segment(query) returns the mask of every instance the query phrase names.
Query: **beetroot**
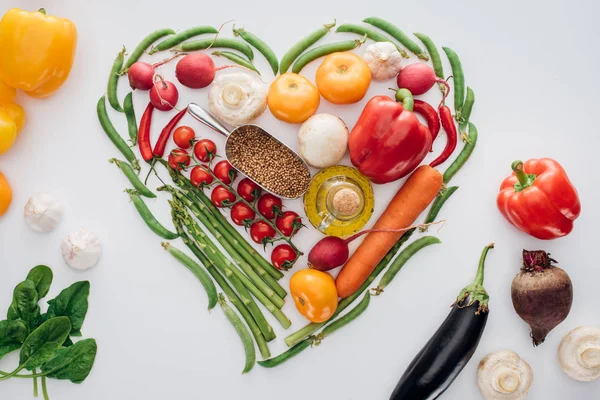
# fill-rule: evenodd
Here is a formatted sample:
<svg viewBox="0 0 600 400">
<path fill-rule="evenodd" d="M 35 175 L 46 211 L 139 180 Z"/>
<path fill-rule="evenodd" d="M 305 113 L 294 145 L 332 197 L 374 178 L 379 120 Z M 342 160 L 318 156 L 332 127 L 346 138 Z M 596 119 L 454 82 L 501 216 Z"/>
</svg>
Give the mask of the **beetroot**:
<svg viewBox="0 0 600 400">
<path fill-rule="evenodd" d="M 160 75 L 156 74 L 154 77 L 154 81 L 152 89 L 150 91 L 150 100 L 155 108 L 161 111 L 171 111 L 176 105 L 179 97 L 178 90 L 172 82 L 166 81 Z"/>
<path fill-rule="evenodd" d="M 399 89 L 407 89 L 414 95 L 421 95 L 429 91 L 436 82 L 442 84 L 446 87 L 446 92 L 444 97 L 446 97 L 450 90 L 448 83 L 444 80 L 436 76 L 434 70 L 429 65 L 421 63 L 409 64 L 401 70 L 397 77 L 397 84 Z"/>
<path fill-rule="evenodd" d="M 567 273 L 560 268 L 553 265 L 556 261 L 551 258 L 549 254 L 542 250 L 532 251 L 523 250 L 523 265 L 520 272 L 513 280 L 511 290 L 513 305 L 518 315 L 529 324 L 534 345 L 537 346 L 543 343 L 548 333 L 569 315 L 573 299 L 573 290 L 572 283 Z"/>
</svg>

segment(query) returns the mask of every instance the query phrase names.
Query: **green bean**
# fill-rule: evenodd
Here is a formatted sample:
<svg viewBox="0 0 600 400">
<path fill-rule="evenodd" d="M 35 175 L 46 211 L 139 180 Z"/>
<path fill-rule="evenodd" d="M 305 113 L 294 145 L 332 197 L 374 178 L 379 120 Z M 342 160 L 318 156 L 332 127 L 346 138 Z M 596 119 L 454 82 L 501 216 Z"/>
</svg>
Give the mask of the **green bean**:
<svg viewBox="0 0 600 400">
<path fill-rule="evenodd" d="M 476 128 L 474 124 L 469 123 L 469 134 L 465 145 L 453 163 L 446 170 L 443 175 L 443 180 L 446 185 L 462 167 L 467 161 L 471 155 L 476 145 L 478 137 L 478 133 Z"/>
<path fill-rule="evenodd" d="M 155 46 L 153 46 L 149 52 L 150 56 L 156 52 L 168 50 L 178 45 L 184 41 L 193 37 L 205 34 L 217 34 L 218 30 L 211 26 L 202 25 L 204 26 L 199 26 L 188 29 L 175 34 L 175 35 L 162 41 Z"/>
<path fill-rule="evenodd" d="M 312 339 L 307 338 L 298 343 L 286 351 L 275 357 L 261 361 L 257 361 L 259 365 L 265 368 L 273 368 L 278 366 L 302 352 L 312 344 Z"/>
<path fill-rule="evenodd" d="M 454 102 L 455 118 L 459 120 L 461 119 L 463 104 L 464 106 L 465 94 L 465 83 L 464 74 L 461 62 L 458 56 L 455 51 L 447 47 L 442 47 L 447 56 L 451 66 L 454 84 Z"/>
<path fill-rule="evenodd" d="M 473 106 L 475 101 L 475 96 L 473 90 L 469 87 L 467 87 L 466 93 L 465 104 L 464 102 L 461 118 L 459 122 L 459 130 L 464 142 L 467 139 L 466 132 L 468 125 Z"/>
<path fill-rule="evenodd" d="M 294 63 L 292 69 L 292 73 L 298 73 L 309 63 L 321 57 L 337 52 L 348 51 L 359 47 L 366 41 L 363 39 L 361 40 L 353 40 L 331 43 L 316 47 L 302 54 Z"/>
<path fill-rule="evenodd" d="M 178 238 L 178 234 L 171 232 L 158 222 L 149 209 L 145 203 L 138 194 L 135 190 L 128 189 L 125 191 L 129 194 L 132 201 L 138 212 L 144 221 L 151 230 L 159 236 L 165 239 L 170 240 Z"/>
<path fill-rule="evenodd" d="M 226 58 L 235 63 L 255 72 L 259 75 L 261 75 L 254 65 L 254 64 L 249 61 L 243 57 L 236 54 L 232 52 L 226 51 L 215 51 L 211 54 L 218 57 L 221 56 Z"/>
<path fill-rule="evenodd" d="M 113 158 L 108 161 L 118 166 L 139 194 L 148 198 L 156 198 L 156 195 L 142 182 L 129 164 L 115 158 Z"/>
<path fill-rule="evenodd" d="M 185 266 L 198 278 L 205 290 L 209 301 L 208 309 L 213 309 L 217 302 L 217 291 L 215 285 L 207 272 L 203 270 L 200 266 L 184 253 L 170 244 L 163 241 L 162 245 L 172 256 Z"/>
<path fill-rule="evenodd" d="M 413 53 L 419 57 L 417 58 L 427 61 L 429 59 L 426 53 L 420 48 L 418 44 L 408 37 L 400 28 L 388 21 L 382 18 L 376 17 L 368 17 L 362 21 L 376 27 L 389 34 Z"/>
<path fill-rule="evenodd" d="M 107 96 L 109 103 L 113 109 L 119 112 L 123 112 L 123 109 L 120 104 L 118 98 L 117 90 L 118 86 L 118 81 L 120 76 L 119 73 L 121 71 L 124 61 L 124 57 L 126 50 L 124 46 L 122 51 L 118 53 L 113 63 L 110 73 L 107 86 Z"/>
<path fill-rule="evenodd" d="M 174 30 L 168 28 L 164 28 L 151 33 L 142 40 L 130 55 L 125 63 L 124 67 L 121 70 L 120 75 L 124 75 L 127 71 L 144 53 L 152 44 L 162 37 L 175 34 Z"/>
<path fill-rule="evenodd" d="M 405 242 L 411 237 L 415 230 L 415 228 L 405 232 L 392 248 L 388 252 L 384 258 L 378 264 L 358 290 L 350 296 L 345 298 L 340 301 L 336 310 L 330 319 L 331 320 L 341 313 L 359 297 L 371 284 L 379 274 L 383 271 Z M 285 338 L 285 342 L 287 346 L 292 346 L 315 332 L 327 323 L 327 321 L 322 323 L 311 323 L 307 325 Z"/>
<path fill-rule="evenodd" d="M 181 44 L 175 48 L 175 51 L 182 52 L 187 52 L 207 49 L 210 48 L 230 48 L 241 52 L 251 61 L 254 59 L 254 54 L 250 46 L 243 42 L 235 39 L 227 38 L 210 38 L 187 42 Z"/>
<path fill-rule="evenodd" d="M 124 112 L 126 116 L 128 125 L 128 130 L 132 146 L 136 146 L 137 142 L 138 129 L 137 124 L 134 107 L 133 108 L 132 91 L 125 97 L 123 106 Z"/>
<path fill-rule="evenodd" d="M 219 294 L 218 301 L 224 313 L 235 329 L 241 340 L 243 345 L 246 357 L 245 367 L 241 373 L 247 373 L 252 369 L 256 361 L 256 355 L 253 341 L 249 331 L 238 316 L 227 303 L 223 295 Z"/>
<path fill-rule="evenodd" d="M 364 312 L 367 308 L 370 302 L 370 294 L 367 290 L 362 300 L 351 310 L 346 314 L 333 322 L 324 328 L 322 332 L 315 336 L 314 341 L 314 345 L 319 345 L 322 340 L 332 334 L 336 331 L 347 325 L 354 320 Z"/>
<path fill-rule="evenodd" d="M 442 243 L 437 237 L 431 236 L 426 236 L 418 239 L 406 247 L 390 265 L 388 269 L 381 279 L 377 287 L 373 289 L 375 294 L 378 295 L 384 291 L 384 290 L 394 278 L 407 261 L 416 253 L 423 248 L 433 244 Z"/>
<path fill-rule="evenodd" d="M 376 42 L 388 42 L 393 43 L 393 41 L 388 37 L 382 34 L 367 27 L 355 24 L 344 24 L 339 26 L 336 30 L 336 32 L 348 32 L 358 34 L 364 37 L 365 36 L 370 39 Z M 399 46 L 395 44 L 402 57 L 407 58 L 409 57 L 405 50 Z"/>
<path fill-rule="evenodd" d="M 458 189 L 458 185 L 444 188 L 442 191 L 435 199 L 431 207 L 425 220 L 425 224 L 433 222 L 437 217 L 442 207 L 450 197 Z M 423 232 L 427 230 L 427 227 L 419 229 Z"/>
<path fill-rule="evenodd" d="M 336 25 L 335 19 L 334 22 L 329 24 L 325 24 L 320 28 L 314 31 L 307 36 L 303 38 L 291 47 L 282 58 L 279 67 L 279 71 L 281 74 L 286 73 L 295 60 L 306 50 L 322 38 Z"/>
<path fill-rule="evenodd" d="M 100 123 L 105 133 L 112 142 L 131 164 L 135 171 L 140 171 L 139 162 L 131 149 L 116 130 L 107 113 L 105 96 L 102 96 L 97 103 L 97 115 Z"/>
<path fill-rule="evenodd" d="M 435 73 L 438 78 L 445 79 L 441 58 L 438 50 L 432 40 L 428 35 L 421 33 L 414 33 L 415 36 L 423 43 L 427 50 L 429 54 Z M 445 86 L 440 86 L 443 87 L 445 90 Z"/>
<path fill-rule="evenodd" d="M 272 49 L 261 39 L 253 33 L 249 32 L 242 28 L 237 29 L 236 30 L 234 26 L 233 32 L 236 37 L 239 36 L 248 43 L 258 50 L 266 59 L 270 65 L 274 74 L 277 75 L 279 67 L 278 59 L 276 55 Z"/>
</svg>

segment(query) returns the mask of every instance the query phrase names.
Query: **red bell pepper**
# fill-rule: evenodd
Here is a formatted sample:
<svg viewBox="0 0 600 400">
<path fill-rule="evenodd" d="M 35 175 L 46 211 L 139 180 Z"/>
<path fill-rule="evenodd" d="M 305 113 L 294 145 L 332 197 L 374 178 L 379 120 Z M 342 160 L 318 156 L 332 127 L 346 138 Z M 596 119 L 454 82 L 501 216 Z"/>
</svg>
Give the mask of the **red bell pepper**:
<svg viewBox="0 0 600 400">
<path fill-rule="evenodd" d="M 573 228 L 574 220 L 579 216 L 581 209 L 578 193 L 560 164 L 549 158 L 527 160 L 523 165 L 523 161 L 516 161 L 511 165 L 514 173 L 503 181 L 497 200 L 497 205 L 500 211 L 508 221 L 519 229 L 539 239 L 548 240 L 564 236 L 570 233 Z"/>
<path fill-rule="evenodd" d="M 374 96 L 366 105 L 356 124 L 349 135 L 348 145 L 352 164 L 375 183 L 387 183 L 404 177 L 416 168 L 425 157 L 432 143 L 432 136 L 428 128 L 419 121 L 413 111 L 413 100 L 410 92 L 402 93 L 402 88 L 396 96 L 401 103 L 386 96 Z"/>
</svg>

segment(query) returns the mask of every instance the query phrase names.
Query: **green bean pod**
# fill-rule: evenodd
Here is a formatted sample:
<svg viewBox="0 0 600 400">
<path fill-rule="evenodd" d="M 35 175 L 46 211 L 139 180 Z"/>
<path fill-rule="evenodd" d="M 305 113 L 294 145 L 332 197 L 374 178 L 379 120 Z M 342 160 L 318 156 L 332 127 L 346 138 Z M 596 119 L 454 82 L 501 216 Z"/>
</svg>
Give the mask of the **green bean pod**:
<svg viewBox="0 0 600 400">
<path fill-rule="evenodd" d="M 309 63 L 321 57 L 337 52 L 349 51 L 360 47 L 366 41 L 365 40 L 353 40 L 336 42 L 316 47 L 302 54 L 294 63 L 292 69 L 292 73 L 299 73 Z"/>
<path fill-rule="evenodd" d="M 404 249 L 391 264 L 386 272 L 382 277 L 378 285 L 374 290 L 377 295 L 383 292 L 384 290 L 394 278 L 400 270 L 410 258 L 420 250 L 430 245 L 441 243 L 441 242 L 437 237 L 431 236 L 426 236 L 416 240 Z"/>
<path fill-rule="evenodd" d="M 235 329 L 241 340 L 243 345 L 246 357 L 245 365 L 242 373 L 246 373 L 251 370 L 256 362 L 256 357 L 253 339 L 247 327 L 246 327 L 238 316 L 226 302 L 225 297 L 221 294 L 218 295 L 218 301 L 224 313 Z"/>
<path fill-rule="evenodd" d="M 162 37 L 175 34 L 175 31 L 169 28 L 164 28 L 151 33 L 142 40 L 130 55 L 121 70 L 120 75 L 124 75 L 127 71 L 144 53 L 151 45 Z"/>
<path fill-rule="evenodd" d="M 418 58 L 427 61 L 430 59 L 420 46 L 416 43 L 398 27 L 390 22 L 382 18 L 376 17 L 368 17 L 362 21 L 380 29 L 388 34 L 394 38 L 403 45 L 411 52 L 418 56 Z"/>
<path fill-rule="evenodd" d="M 413 33 L 423 44 L 427 50 L 429 54 L 435 73 L 438 78 L 445 79 L 441 57 L 439 52 L 436 46 L 428 35 L 421 33 Z M 440 86 L 443 87 L 445 90 L 445 86 Z"/>
<path fill-rule="evenodd" d="M 478 133 L 476 128 L 473 123 L 469 123 L 469 133 L 465 145 L 453 163 L 446 170 L 443 175 L 443 181 L 446 185 L 462 167 L 467 161 L 470 157 L 476 145 L 478 137 Z"/>
<path fill-rule="evenodd" d="M 290 48 L 283 56 L 279 65 L 279 72 L 282 74 L 287 72 L 287 71 L 297 58 L 306 50 L 322 38 L 336 25 L 335 19 L 334 22 L 329 24 L 325 24 L 320 28 L 314 31 L 307 36 L 303 38 Z"/>
<path fill-rule="evenodd" d="M 454 84 L 454 103 L 455 117 L 457 121 L 460 121 L 462 115 L 462 111 L 465 99 L 465 83 L 464 74 L 461 62 L 458 56 L 455 51 L 447 47 L 442 47 L 447 56 L 451 66 Z"/>
<path fill-rule="evenodd" d="M 107 95 L 108 101 L 112 108 L 119 112 L 123 112 L 124 111 L 119 102 L 118 97 L 117 90 L 118 86 L 119 74 L 123 66 L 124 61 L 124 57 L 126 50 L 124 46 L 122 50 L 118 54 L 113 63 L 110 73 L 107 86 Z"/>
<path fill-rule="evenodd" d="M 275 357 L 257 362 L 261 367 L 268 368 L 272 368 L 276 367 L 280 365 L 299 354 L 307 348 L 312 344 L 312 340 L 307 338 L 300 342 L 295 345 L 286 351 Z"/>
<path fill-rule="evenodd" d="M 457 186 L 453 186 L 443 189 L 442 191 L 435 199 L 431 207 L 425 220 L 425 224 L 432 223 L 437 217 L 442 207 L 446 202 L 459 187 Z M 427 230 L 427 227 L 421 229 L 422 233 Z"/>
<path fill-rule="evenodd" d="M 461 118 L 459 122 L 459 130 L 464 141 L 467 139 L 466 132 L 468 125 L 473 106 L 475 101 L 475 96 L 473 90 L 468 86 L 466 90 L 466 95 L 465 102 L 463 106 Z"/>
<path fill-rule="evenodd" d="M 153 46 L 149 52 L 150 55 L 155 54 L 156 52 L 168 50 L 178 45 L 184 41 L 193 37 L 205 34 L 217 34 L 218 30 L 211 26 L 204 25 L 200 26 L 197 26 L 180 32 L 162 41 L 155 46 Z"/>
<path fill-rule="evenodd" d="M 217 303 L 217 293 L 216 286 L 207 272 L 198 264 L 185 254 L 178 249 L 174 247 L 169 243 L 163 242 L 162 245 L 172 256 L 185 266 L 198 278 L 205 290 L 209 300 L 208 310 L 212 309 Z"/>
<path fill-rule="evenodd" d="M 237 64 L 255 72 L 260 76 L 260 72 L 256 68 L 253 63 L 252 63 L 243 57 L 239 55 L 232 52 L 226 51 L 215 51 L 210 54 L 218 57 L 220 56 L 224 57 Z"/>
<path fill-rule="evenodd" d="M 278 59 L 276 55 L 272 49 L 261 39 L 253 33 L 249 32 L 242 28 L 237 29 L 236 30 L 234 26 L 233 32 L 236 37 L 239 36 L 245 41 L 251 45 L 259 51 L 263 55 L 270 65 L 274 74 L 277 75 L 279 67 Z"/>
<path fill-rule="evenodd" d="M 145 203 L 139 195 L 135 190 L 127 189 L 126 191 L 129 195 L 135 207 L 142 218 L 148 227 L 156 234 L 164 239 L 171 240 L 175 239 L 179 237 L 179 235 L 168 230 L 161 224 L 158 221 L 151 212 Z"/>
<path fill-rule="evenodd" d="M 138 129 L 137 124 L 134 107 L 133 108 L 132 91 L 124 99 L 123 107 L 125 115 L 127 120 L 128 128 L 130 139 L 132 146 L 136 146 L 137 142 Z"/>
<path fill-rule="evenodd" d="M 367 308 L 370 303 L 370 294 L 367 290 L 362 300 L 351 310 L 346 314 L 325 327 L 321 333 L 315 336 L 315 340 L 314 344 L 319 345 L 322 340 L 332 334 L 336 331 L 347 325 L 354 320 L 364 312 Z"/>
<path fill-rule="evenodd" d="M 139 162 L 131 149 L 116 130 L 107 113 L 105 96 L 102 96 L 97 103 L 97 113 L 99 121 L 105 133 L 113 143 L 131 164 L 135 171 L 140 171 Z"/>
<path fill-rule="evenodd" d="M 364 36 L 376 42 L 388 42 L 392 43 L 396 46 L 402 57 L 409 58 L 409 57 L 405 50 L 399 46 L 393 43 L 393 41 L 388 37 L 376 31 L 364 26 L 355 24 L 341 24 L 336 30 L 336 32 L 351 33 L 360 34 L 358 35 Z"/>
<path fill-rule="evenodd" d="M 187 52 L 200 50 L 204 50 L 210 48 L 228 48 L 236 50 L 242 53 L 251 61 L 254 59 L 254 53 L 249 45 L 239 40 L 228 38 L 208 38 L 194 41 L 185 42 L 176 47 L 175 46 L 175 51 L 182 52 Z"/>
<path fill-rule="evenodd" d="M 156 195 L 140 180 L 138 176 L 133 169 L 129 164 L 115 158 L 113 158 L 108 161 L 118 166 L 139 194 L 148 198 L 156 198 Z"/>
</svg>

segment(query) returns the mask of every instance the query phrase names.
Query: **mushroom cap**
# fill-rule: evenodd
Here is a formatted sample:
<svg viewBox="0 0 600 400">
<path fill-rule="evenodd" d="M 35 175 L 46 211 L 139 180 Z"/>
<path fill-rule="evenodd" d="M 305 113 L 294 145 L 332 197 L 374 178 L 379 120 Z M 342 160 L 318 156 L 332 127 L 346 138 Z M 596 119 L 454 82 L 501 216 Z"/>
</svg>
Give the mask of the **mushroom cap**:
<svg viewBox="0 0 600 400">
<path fill-rule="evenodd" d="M 558 358 L 561 367 L 566 374 L 573 379 L 580 381 L 587 382 L 595 380 L 600 377 L 600 328 L 582 326 L 574 329 L 567 334 L 562 340 L 558 348 Z"/>
<path fill-rule="evenodd" d="M 485 398 L 489 400 L 516 400 L 525 399 L 528 392 L 533 381 L 533 372 L 531 368 L 525 361 L 521 359 L 517 353 L 507 350 L 503 350 L 488 354 L 480 361 L 477 372 L 477 378 L 478 385 Z"/>
<path fill-rule="evenodd" d="M 337 116 L 325 113 L 320 113 L 312 116 L 302 124 L 298 132 L 299 152 L 300 156 L 310 165 L 316 168 L 324 168 L 336 165 L 341 161 L 347 150 L 348 134 L 348 129 L 345 123 Z"/>
<path fill-rule="evenodd" d="M 259 117 L 265 110 L 267 106 L 267 87 L 261 80 L 254 76 L 247 73 L 237 72 L 218 75 L 214 80 L 209 93 L 209 107 L 211 112 L 220 120 L 237 127 L 248 123 Z"/>
</svg>

